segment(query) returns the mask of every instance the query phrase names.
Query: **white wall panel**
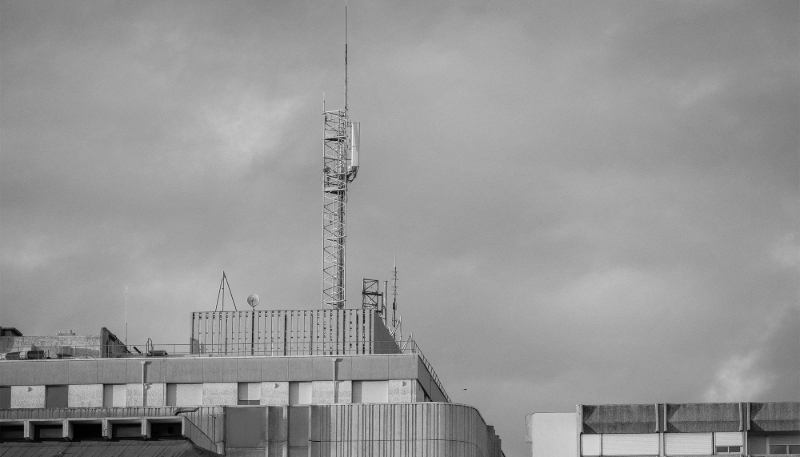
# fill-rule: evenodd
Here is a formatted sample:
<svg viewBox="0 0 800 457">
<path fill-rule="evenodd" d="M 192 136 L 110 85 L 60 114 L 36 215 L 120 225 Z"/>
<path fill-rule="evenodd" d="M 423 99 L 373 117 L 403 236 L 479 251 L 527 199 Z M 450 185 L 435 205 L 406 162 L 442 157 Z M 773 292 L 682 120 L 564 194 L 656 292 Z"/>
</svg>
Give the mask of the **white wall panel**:
<svg viewBox="0 0 800 457">
<path fill-rule="evenodd" d="M 665 433 L 665 451 L 666 455 L 709 455 L 713 454 L 712 433 Z"/>
<path fill-rule="evenodd" d="M 107 384 L 103 386 L 103 407 L 123 407 L 127 406 L 127 397 L 126 393 L 127 389 L 127 384 Z"/>
<path fill-rule="evenodd" d="M 715 446 L 743 446 L 743 436 L 742 432 L 714 432 Z"/>
<path fill-rule="evenodd" d="M 77 384 L 68 386 L 68 407 L 103 407 L 104 390 L 102 384 Z"/>
<path fill-rule="evenodd" d="M 586 456 L 601 456 L 601 435 L 597 434 L 582 434 L 581 437 L 581 455 Z"/>
<path fill-rule="evenodd" d="M 652 434 L 602 434 L 602 455 L 613 456 L 644 455 L 659 455 L 659 434 L 654 433 Z"/>
<path fill-rule="evenodd" d="M 313 385 L 312 382 L 289 382 L 289 405 L 300 405 L 311 404 L 312 400 Z"/>
<path fill-rule="evenodd" d="M 168 406 L 197 406 L 203 404 L 203 384 L 199 383 L 187 383 L 185 384 L 167 384 L 167 393 L 166 398 Z"/>
</svg>

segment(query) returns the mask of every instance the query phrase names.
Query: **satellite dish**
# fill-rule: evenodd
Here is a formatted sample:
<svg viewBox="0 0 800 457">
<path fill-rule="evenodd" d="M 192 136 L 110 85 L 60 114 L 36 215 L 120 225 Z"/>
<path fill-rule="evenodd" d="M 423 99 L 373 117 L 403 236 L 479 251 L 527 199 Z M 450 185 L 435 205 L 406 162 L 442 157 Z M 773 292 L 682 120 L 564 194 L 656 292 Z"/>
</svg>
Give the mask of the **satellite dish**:
<svg viewBox="0 0 800 457">
<path fill-rule="evenodd" d="M 247 303 L 253 308 L 255 308 L 259 303 L 259 296 L 256 294 L 251 294 L 247 299 Z"/>
</svg>

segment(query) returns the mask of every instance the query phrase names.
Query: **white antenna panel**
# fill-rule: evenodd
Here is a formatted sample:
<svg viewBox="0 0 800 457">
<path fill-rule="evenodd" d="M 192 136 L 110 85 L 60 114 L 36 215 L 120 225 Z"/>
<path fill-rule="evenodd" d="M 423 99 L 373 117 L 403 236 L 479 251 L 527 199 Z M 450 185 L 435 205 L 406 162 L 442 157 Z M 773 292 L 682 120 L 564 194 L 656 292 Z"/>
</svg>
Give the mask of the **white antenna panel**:
<svg viewBox="0 0 800 457">
<path fill-rule="evenodd" d="M 350 168 L 353 170 L 357 170 L 359 166 L 360 133 L 360 122 L 351 122 L 351 140 L 350 163 Z"/>
</svg>

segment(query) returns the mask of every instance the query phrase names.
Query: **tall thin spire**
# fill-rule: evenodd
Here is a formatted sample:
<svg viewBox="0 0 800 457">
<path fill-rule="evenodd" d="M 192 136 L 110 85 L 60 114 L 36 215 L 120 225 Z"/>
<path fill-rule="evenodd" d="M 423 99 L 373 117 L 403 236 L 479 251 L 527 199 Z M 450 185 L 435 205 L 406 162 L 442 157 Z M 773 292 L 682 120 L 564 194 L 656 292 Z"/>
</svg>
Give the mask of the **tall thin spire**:
<svg viewBox="0 0 800 457">
<path fill-rule="evenodd" d="M 347 111 L 348 107 L 348 77 L 347 68 L 348 64 L 347 31 L 347 3 L 345 0 L 345 41 L 344 64 L 344 70 L 345 74 L 344 83 L 344 110 Z"/>
</svg>

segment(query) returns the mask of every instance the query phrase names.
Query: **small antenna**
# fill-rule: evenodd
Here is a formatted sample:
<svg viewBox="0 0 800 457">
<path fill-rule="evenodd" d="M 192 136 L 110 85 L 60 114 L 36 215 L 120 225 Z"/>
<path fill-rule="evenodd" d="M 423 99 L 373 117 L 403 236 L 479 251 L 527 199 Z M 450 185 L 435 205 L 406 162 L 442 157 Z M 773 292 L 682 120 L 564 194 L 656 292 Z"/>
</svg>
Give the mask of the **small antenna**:
<svg viewBox="0 0 800 457">
<path fill-rule="evenodd" d="M 393 264 L 394 264 L 393 271 L 393 293 L 392 291 L 393 298 L 392 327 L 396 326 L 397 322 L 396 320 L 397 300 L 397 278 L 396 257 L 395 253 Z"/>
<path fill-rule="evenodd" d="M 128 287 L 126 284 L 124 297 L 125 299 L 125 310 L 124 314 L 125 318 L 125 344 L 127 347 L 128 341 L 128 322 L 127 318 L 128 302 Z"/>
<path fill-rule="evenodd" d="M 217 304 L 215 307 L 215 312 L 220 304 L 220 295 L 222 299 L 222 307 L 221 311 L 224 311 L 225 289 L 226 284 L 228 288 L 228 293 L 234 306 L 234 309 L 238 311 L 235 304 L 235 300 L 232 294 L 232 291 L 228 282 L 225 272 L 223 270 L 217 300 Z"/>
</svg>

